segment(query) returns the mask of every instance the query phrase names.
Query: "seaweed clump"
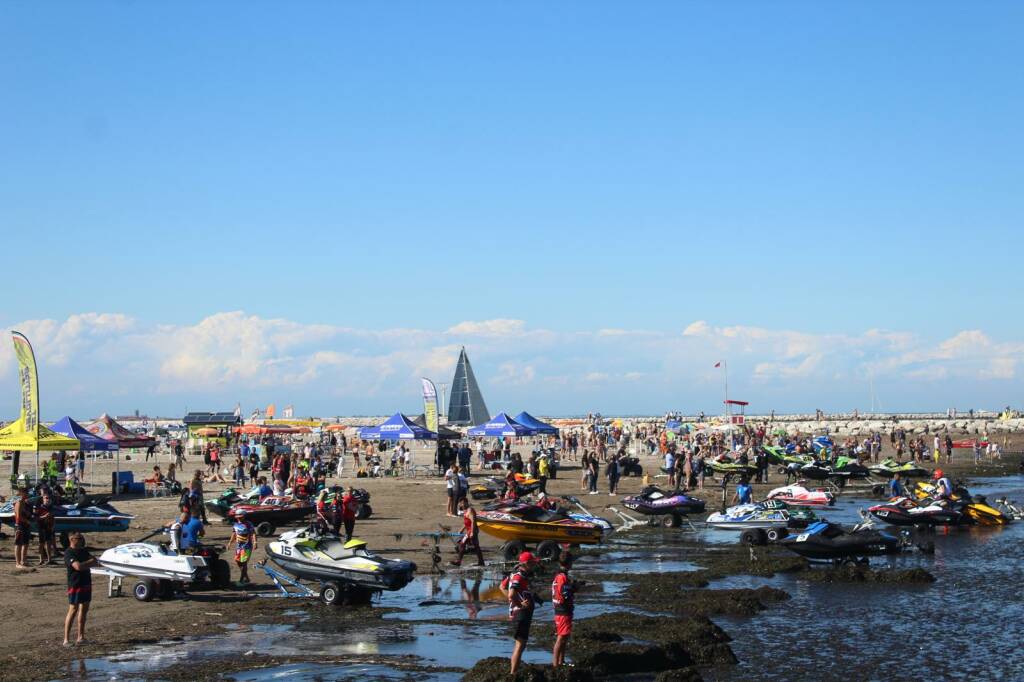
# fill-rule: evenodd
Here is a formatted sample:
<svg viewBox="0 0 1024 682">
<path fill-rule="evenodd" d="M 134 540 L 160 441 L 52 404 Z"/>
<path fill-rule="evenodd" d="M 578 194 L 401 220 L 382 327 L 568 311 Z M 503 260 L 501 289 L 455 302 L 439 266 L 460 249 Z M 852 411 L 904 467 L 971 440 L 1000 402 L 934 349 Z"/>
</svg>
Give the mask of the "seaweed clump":
<svg viewBox="0 0 1024 682">
<path fill-rule="evenodd" d="M 919 567 L 903 570 L 877 570 L 861 565 L 847 565 L 835 567 L 807 570 L 800 573 L 798 577 L 811 581 L 827 583 L 869 583 L 892 584 L 929 584 L 935 582 L 936 578 L 928 571 Z"/>
<path fill-rule="evenodd" d="M 682 589 L 694 585 L 697 572 L 681 572 L 677 573 L 637 574 L 623 596 L 626 600 L 646 609 L 694 617 L 706 617 L 712 615 L 753 615 L 765 609 L 768 604 L 785 600 L 790 597 L 784 590 L 765 586 L 754 589 Z"/>
<path fill-rule="evenodd" d="M 594 678 L 590 672 L 578 666 L 557 668 L 523 663 L 515 676 L 509 674 L 509 659 L 504 657 L 490 657 L 479 660 L 462 678 L 463 682 L 591 682 Z"/>
<path fill-rule="evenodd" d="M 605 614 L 577 621 L 569 645 L 569 652 L 577 669 L 589 670 L 595 677 L 644 672 L 681 671 L 694 666 L 708 666 L 724 664 L 735 664 L 737 660 L 728 644 L 730 638 L 726 632 L 705 617 L 682 618 L 665 616 L 654 616 L 620 612 Z M 548 646 L 553 640 L 554 632 L 549 624 L 536 628 L 537 643 Z"/>
</svg>

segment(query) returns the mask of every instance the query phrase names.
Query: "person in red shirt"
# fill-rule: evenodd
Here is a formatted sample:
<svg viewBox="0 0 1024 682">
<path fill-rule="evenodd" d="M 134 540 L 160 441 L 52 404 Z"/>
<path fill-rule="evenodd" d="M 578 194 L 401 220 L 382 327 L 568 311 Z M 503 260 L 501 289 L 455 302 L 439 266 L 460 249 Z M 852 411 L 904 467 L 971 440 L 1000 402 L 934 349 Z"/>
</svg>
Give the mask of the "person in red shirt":
<svg viewBox="0 0 1024 682">
<path fill-rule="evenodd" d="M 472 507 L 467 498 L 462 498 L 459 502 L 459 510 L 463 517 L 464 529 L 462 536 L 456 544 L 457 559 L 450 563 L 454 566 L 460 566 L 464 555 L 467 550 L 475 551 L 478 560 L 477 566 L 485 566 L 481 547 L 479 543 L 479 528 L 477 524 L 476 512 Z"/>
<path fill-rule="evenodd" d="M 15 567 L 21 569 L 27 569 L 27 554 L 28 546 L 31 540 L 31 523 L 33 516 L 32 504 L 29 502 L 27 489 L 23 487 L 18 490 L 19 496 L 13 506 L 15 530 Z"/>
<path fill-rule="evenodd" d="M 345 528 L 346 540 L 351 540 L 354 533 L 354 526 L 359 507 L 359 503 L 355 496 L 354 489 L 350 486 L 341 501 L 341 517 Z"/>
<path fill-rule="evenodd" d="M 567 551 L 563 551 L 560 556 L 559 561 L 560 568 L 553 581 L 551 589 L 556 639 L 553 650 L 552 666 L 556 667 L 564 665 L 565 651 L 572 629 L 576 591 L 584 582 L 573 580 L 569 575 L 573 561 L 572 555 Z"/>
<path fill-rule="evenodd" d="M 502 586 L 506 588 L 509 601 L 509 618 L 513 625 L 514 648 L 511 657 L 510 674 L 514 676 L 517 672 L 520 664 L 522 655 L 528 640 L 535 606 L 542 602 L 529 590 L 529 579 L 532 575 L 539 560 L 531 552 L 523 552 L 519 555 L 517 568 Z"/>
</svg>

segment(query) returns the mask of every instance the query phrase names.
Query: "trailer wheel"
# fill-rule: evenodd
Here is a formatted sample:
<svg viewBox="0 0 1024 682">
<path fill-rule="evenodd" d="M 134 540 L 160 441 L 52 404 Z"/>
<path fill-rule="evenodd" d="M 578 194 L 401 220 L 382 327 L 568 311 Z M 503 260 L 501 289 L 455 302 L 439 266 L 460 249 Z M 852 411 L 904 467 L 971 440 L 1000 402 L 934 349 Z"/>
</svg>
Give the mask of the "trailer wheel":
<svg viewBox="0 0 1024 682">
<path fill-rule="evenodd" d="M 372 514 L 372 508 L 370 504 L 366 503 L 363 503 L 358 506 L 356 515 L 356 519 L 361 520 L 370 518 Z"/>
<path fill-rule="evenodd" d="M 661 525 L 666 528 L 675 528 L 681 526 L 681 519 L 678 514 L 671 513 L 673 514 L 667 514 L 662 518 Z"/>
<path fill-rule="evenodd" d="M 763 529 L 749 529 L 742 532 L 740 540 L 743 545 L 750 546 L 758 546 L 766 544 L 767 540 L 766 535 Z"/>
<path fill-rule="evenodd" d="M 561 552 L 561 547 L 555 540 L 547 540 L 540 543 L 537 548 L 537 553 L 540 558 L 544 560 L 554 560 L 558 558 Z"/>
<path fill-rule="evenodd" d="M 786 528 L 770 528 L 765 533 L 767 541 L 773 543 L 777 542 L 783 538 L 788 534 Z"/>
<path fill-rule="evenodd" d="M 266 537 L 271 536 L 276 528 L 268 521 L 260 522 L 256 527 L 256 531 L 259 536 Z"/>
<path fill-rule="evenodd" d="M 501 549 L 503 558 L 507 562 L 512 562 L 516 561 L 521 553 L 526 550 L 524 543 L 517 540 L 506 542 Z"/>
<path fill-rule="evenodd" d="M 151 580 L 145 579 L 135 583 L 132 590 L 133 596 L 138 600 L 144 602 L 148 602 L 152 600 L 155 592 L 153 583 Z"/>
<path fill-rule="evenodd" d="M 342 590 L 338 583 L 334 582 L 328 582 L 323 585 L 320 594 L 320 598 L 323 603 L 327 605 L 336 605 L 340 603 L 342 599 Z"/>
<path fill-rule="evenodd" d="M 210 576 L 212 585 L 217 588 L 225 588 L 229 586 L 231 578 L 230 566 L 226 560 L 222 559 L 217 559 L 213 564 L 211 568 L 211 572 Z"/>
</svg>

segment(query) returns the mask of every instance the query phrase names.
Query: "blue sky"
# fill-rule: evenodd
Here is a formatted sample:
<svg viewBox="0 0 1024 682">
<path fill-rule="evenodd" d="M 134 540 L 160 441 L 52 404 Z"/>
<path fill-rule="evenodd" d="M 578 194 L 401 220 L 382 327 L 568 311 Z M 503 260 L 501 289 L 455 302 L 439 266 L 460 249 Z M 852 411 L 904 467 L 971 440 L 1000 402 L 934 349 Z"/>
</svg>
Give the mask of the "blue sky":
<svg viewBox="0 0 1024 682">
<path fill-rule="evenodd" d="M 732 383 L 763 409 L 868 408 L 867 372 L 872 373 L 885 409 L 938 409 L 1019 403 L 1023 330 L 1015 295 L 1022 242 L 1022 14 L 1019 3 L 495 3 L 175 3 L 11 3 L 0 6 L 0 221 L 6 245 L 0 327 L 35 329 L 48 412 L 159 411 L 273 400 L 324 413 L 376 412 L 415 405 L 417 372 L 448 373 L 446 350 L 467 344 L 492 409 L 525 407 L 552 412 L 712 409 L 721 398 L 705 361 L 729 353 Z M 160 340 L 206 334 L 187 359 Z M 231 355 L 239 334 L 249 335 L 252 354 Z M 0 379 L 13 377 L 6 347 L 0 357 Z"/>
</svg>

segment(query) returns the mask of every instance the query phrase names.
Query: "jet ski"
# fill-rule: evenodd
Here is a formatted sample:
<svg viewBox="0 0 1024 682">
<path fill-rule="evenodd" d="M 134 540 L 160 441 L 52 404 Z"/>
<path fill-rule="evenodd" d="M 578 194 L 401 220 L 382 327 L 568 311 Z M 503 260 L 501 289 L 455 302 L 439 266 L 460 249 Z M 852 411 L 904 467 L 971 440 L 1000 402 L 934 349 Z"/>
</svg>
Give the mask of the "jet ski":
<svg viewBox="0 0 1024 682">
<path fill-rule="evenodd" d="M 219 517 L 226 518 L 231 508 L 236 505 L 244 503 L 249 504 L 258 503 L 259 499 L 259 486 L 255 486 L 247 491 L 240 493 L 233 487 L 226 488 L 215 500 L 206 501 L 205 506 L 208 511 Z"/>
<path fill-rule="evenodd" d="M 927 477 L 930 473 L 928 470 L 918 466 L 911 461 L 900 463 L 891 458 L 887 458 L 878 464 L 869 468 L 870 472 L 877 475 L 891 478 L 895 473 L 899 473 L 902 477 L 911 478 Z"/>
<path fill-rule="evenodd" d="M 91 533 L 102 532 L 122 532 L 128 530 L 130 523 L 135 516 L 121 513 L 108 503 L 105 503 L 91 505 L 71 504 L 59 504 L 53 506 L 54 532 L 62 534 L 73 532 Z M 14 523 L 14 500 L 0 506 L 0 522 L 13 527 Z M 38 533 L 34 514 L 31 524 L 32 532 Z M 41 498 L 30 498 L 30 503 L 34 505 L 39 502 Z"/>
<path fill-rule="evenodd" d="M 165 597 L 173 594 L 173 584 L 193 583 L 208 577 L 209 571 L 206 559 L 200 556 L 183 555 L 173 552 L 165 545 L 141 542 L 133 542 L 114 547 L 103 552 L 97 559 L 102 569 L 94 572 L 120 578 L 127 577 L 141 578 L 133 587 L 132 593 L 139 601 L 150 601 L 158 591 Z"/>
<path fill-rule="evenodd" d="M 300 499 L 289 496 L 269 496 L 257 503 L 244 503 L 234 505 L 228 512 L 227 517 L 234 522 L 237 512 L 244 510 L 246 519 L 255 526 L 258 533 L 263 536 L 270 536 L 278 526 L 301 521 L 314 513 L 316 507 L 305 499 Z"/>
<path fill-rule="evenodd" d="M 766 498 L 772 500 L 779 500 L 790 506 L 805 507 L 822 507 L 835 505 L 835 496 L 830 492 L 819 490 L 809 490 L 799 483 L 774 489 L 767 494 Z"/>
<path fill-rule="evenodd" d="M 639 495 L 623 498 L 622 503 L 626 508 L 648 516 L 665 516 L 664 524 L 671 527 L 679 524 L 678 517 L 682 515 L 704 513 L 706 505 L 704 501 L 678 492 L 667 494 L 656 486 L 651 485 L 644 488 Z"/>
<path fill-rule="evenodd" d="M 896 497 L 886 503 L 873 506 L 867 510 L 875 517 L 889 524 L 900 526 L 945 526 L 958 525 L 963 519 L 963 515 L 954 509 L 934 503 L 920 505 L 905 497 Z"/>
<path fill-rule="evenodd" d="M 732 461 L 728 456 L 723 455 L 710 461 L 709 466 L 715 473 L 723 474 L 727 475 L 752 476 L 757 473 L 757 466 Z"/>
<path fill-rule="evenodd" d="M 830 560 L 837 561 L 885 555 L 899 552 L 902 544 L 898 538 L 887 533 L 875 530 L 869 526 L 859 525 L 849 530 L 839 525 L 823 521 L 808 526 L 802 533 L 781 540 L 780 544 L 797 554 L 811 560 Z"/>
<path fill-rule="evenodd" d="M 484 483 L 470 487 L 469 492 L 472 499 L 480 500 L 497 499 L 505 489 L 505 480 L 490 476 Z M 525 496 L 538 491 L 540 487 L 540 480 L 524 474 L 513 474 L 516 482 L 516 489 L 515 493 L 517 498 Z"/>
<path fill-rule="evenodd" d="M 837 457 L 835 463 L 832 467 L 833 476 L 840 475 L 852 479 L 865 479 L 870 477 L 871 471 L 856 459 L 843 456 Z"/>
<path fill-rule="evenodd" d="M 320 535 L 307 528 L 284 533 L 266 546 L 266 555 L 283 570 L 301 580 L 352 585 L 373 590 L 399 590 L 411 582 L 417 566 L 409 561 L 386 559 L 368 551 L 366 542 L 355 539 L 347 541 L 335 535 Z"/>
<path fill-rule="evenodd" d="M 604 524 L 574 518 L 566 511 L 561 509 L 549 510 L 530 504 L 520 504 L 513 506 L 505 506 L 476 513 L 479 529 L 490 535 L 508 541 L 533 542 L 542 542 L 550 540 L 560 543 L 583 544 L 595 544 L 601 542 L 605 529 Z"/>
<path fill-rule="evenodd" d="M 953 497 L 949 500 L 951 509 L 955 509 L 964 515 L 969 523 L 988 526 L 1005 525 L 1011 522 L 1011 517 L 987 503 L 987 499 L 983 495 L 972 496 L 964 486 L 955 484 Z M 929 482 L 921 481 L 916 483 L 912 490 L 913 496 L 919 500 L 931 500 L 936 492 L 936 486 Z"/>
<path fill-rule="evenodd" d="M 768 458 L 769 463 L 784 466 L 792 464 L 804 465 L 813 462 L 813 457 L 809 455 L 787 452 L 783 447 L 764 445 L 762 448 Z"/>
<path fill-rule="evenodd" d="M 818 519 L 812 511 L 804 509 L 791 509 L 783 502 L 776 500 L 769 500 L 759 503 L 737 505 L 722 512 L 717 512 L 707 516 L 706 523 L 710 527 L 722 530 L 734 530 L 782 528 L 801 528 Z"/>
</svg>

